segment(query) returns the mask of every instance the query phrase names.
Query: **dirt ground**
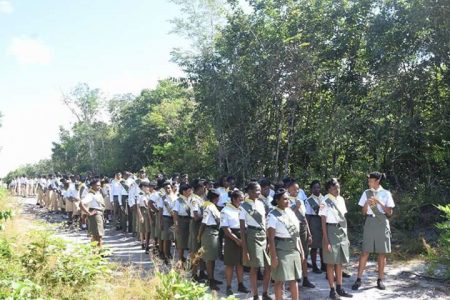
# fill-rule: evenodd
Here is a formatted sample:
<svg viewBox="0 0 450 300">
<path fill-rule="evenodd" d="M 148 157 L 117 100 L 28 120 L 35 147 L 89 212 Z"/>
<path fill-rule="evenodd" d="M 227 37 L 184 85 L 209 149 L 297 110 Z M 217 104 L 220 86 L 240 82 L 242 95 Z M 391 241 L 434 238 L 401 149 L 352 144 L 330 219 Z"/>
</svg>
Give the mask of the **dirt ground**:
<svg viewBox="0 0 450 300">
<path fill-rule="evenodd" d="M 363 278 L 363 286 L 357 291 L 352 291 L 351 286 L 355 280 L 355 274 L 357 267 L 357 257 L 352 257 L 350 262 L 345 268 L 353 277 L 344 279 L 344 288 L 355 296 L 351 299 L 359 300 L 386 299 L 450 299 L 450 284 L 424 278 L 425 262 L 418 260 L 403 262 L 388 261 L 385 280 L 386 290 L 382 292 L 376 288 L 376 262 L 370 261 Z M 152 268 L 154 262 L 144 252 L 135 238 L 128 234 L 117 231 L 110 226 L 106 226 L 105 240 L 105 247 L 112 249 L 111 261 L 135 268 L 144 272 L 149 272 Z M 50 213 L 45 209 L 41 209 L 35 205 L 36 201 L 32 198 L 24 199 L 19 199 L 23 206 L 22 214 L 26 217 L 41 220 L 59 225 L 55 227 L 55 234 L 60 237 L 76 243 L 89 243 L 86 231 L 71 229 L 63 225 L 66 221 L 61 213 Z M 312 289 L 300 288 L 300 299 L 328 299 L 329 289 L 324 274 L 313 274 L 309 268 L 308 278 L 317 286 Z M 215 274 L 217 279 L 225 282 L 223 261 L 217 261 Z M 251 294 L 244 294 L 235 292 L 235 296 L 239 299 L 252 299 Z M 248 273 L 244 273 L 244 283 L 250 289 Z M 224 296 L 225 284 L 222 284 L 219 295 Z M 237 283 L 233 282 L 232 290 L 237 291 Z M 290 299 L 290 294 L 286 291 L 286 299 Z M 260 295 L 262 292 L 262 287 L 260 287 Z"/>
</svg>

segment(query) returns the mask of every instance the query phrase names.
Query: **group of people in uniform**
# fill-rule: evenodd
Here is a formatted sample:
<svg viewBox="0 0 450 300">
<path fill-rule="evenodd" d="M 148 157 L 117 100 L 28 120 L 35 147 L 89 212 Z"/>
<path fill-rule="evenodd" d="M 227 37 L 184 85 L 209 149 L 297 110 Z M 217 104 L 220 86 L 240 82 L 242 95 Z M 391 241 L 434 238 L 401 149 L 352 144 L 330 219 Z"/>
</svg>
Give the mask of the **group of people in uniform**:
<svg viewBox="0 0 450 300">
<path fill-rule="evenodd" d="M 236 274 L 238 293 L 252 293 L 254 299 L 259 299 L 258 280 L 262 280 L 262 299 L 272 299 L 268 292 L 272 280 L 276 299 L 282 299 L 285 284 L 289 286 L 292 299 L 299 299 L 299 281 L 302 287 L 311 288 L 316 287 L 308 278 L 308 255 L 311 259 L 312 272 L 320 274 L 325 271 L 330 289 L 330 299 L 353 296 L 343 289 L 343 266 L 349 262 L 349 245 L 346 216 L 347 210 L 345 202 L 340 193 L 340 184 L 335 177 L 325 182 L 323 195 L 320 180 L 311 181 L 309 196 L 300 188 L 298 181 L 288 178 L 274 185 L 266 178 L 249 182 L 243 190 L 236 189 L 233 176 L 223 176 L 216 182 L 200 179 L 190 181 L 187 174 L 177 175 L 167 178 L 160 174 L 151 181 L 142 170 L 135 175 L 130 172 L 116 173 L 113 179 L 91 177 L 65 176 L 61 178 L 41 176 L 37 182 L 38 205 L 46 206 L 50 211 L 63 209 L 67 212 L 69 225 L 78 219 L 82 228 L 88 227 L 93 240 L 101 247 L 105 224 L 112 222 L 117 230 L 131 233 L 140 241 L 143 250 L 151 256 L 157 255 L 167 263 L 174 257 L 173 244 L 176 251 L 176 260 L 183 266 L 190 267 L 193 280 L 206 280 L 211 290 L 219 290 L 220 281 L 215 278 L 215 264 L 218 259 L 222 259 L 225 266 L 226 295 L 234 294 L 232 287 L 233 274 Z M 358 203 L 365 218 L 362 248 L 356 280 L 352 287 L 354 291 L 362 286 L 362 277 L 370 253 L 378 253 L 378 289 L 386 289 L 383 283 L 386 254 L 391 252 L 389 218 L 393 212 L 394 203 L 391 193 L 380 185 L 386 176 L 378 171 L 368 174 L 368 189 L 364 191 Z M 250 272 L 250 291 L 243 280 L 244 269 Z M 317 262 L 320 256 L 320 268 Z M 189 257 L 190 264 L 185 264 Z"/>
</svg>

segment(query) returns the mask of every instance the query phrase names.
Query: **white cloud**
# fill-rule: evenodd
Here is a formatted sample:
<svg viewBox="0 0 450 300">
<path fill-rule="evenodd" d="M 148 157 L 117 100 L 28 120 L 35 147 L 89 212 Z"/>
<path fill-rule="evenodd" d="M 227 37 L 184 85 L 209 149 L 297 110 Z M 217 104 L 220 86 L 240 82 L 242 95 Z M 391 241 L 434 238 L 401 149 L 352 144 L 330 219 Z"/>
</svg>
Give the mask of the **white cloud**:
<svg viewBox="0 0 450 300">
<path fill-rule="evenodd" d="M 9 14 L 11 14 L 14 10 L 13 6 L 11 2 L 7 0 L 1 0 L 0 3 L 0 13 Z"/>
<path fill-rule="evenodd" d="M 52 50 L 39 40 L 31 38 L 21 37 L 15 37 L 12 41 L 8 49 L 8 54 L 13 56 L 17 59 L 20 64 L 48 64 L 52 59 Z"/>
</svg>

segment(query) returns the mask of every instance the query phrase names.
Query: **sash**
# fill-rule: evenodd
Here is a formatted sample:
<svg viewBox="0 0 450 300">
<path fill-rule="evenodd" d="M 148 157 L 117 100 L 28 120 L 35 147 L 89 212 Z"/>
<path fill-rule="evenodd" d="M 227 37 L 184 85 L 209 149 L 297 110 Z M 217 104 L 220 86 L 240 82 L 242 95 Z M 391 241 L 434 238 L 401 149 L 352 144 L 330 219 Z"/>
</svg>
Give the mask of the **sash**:
<svg viewBox="0 0 450 300">
<path fill-rule="evenodd" d="M 295 241 L 297 250 L 301 253 L 302 253 L 300 245 L 300 238 L 299 231 L 297 228 L 296 224 L 292 222 L 292 221 L 289 217 L 288 219 L 287 213 L 284 217 L 278 209 L 273 209 L 271 212 L 277 219 L 279 222 L 283 224 L 291 236 L 294 241 Z"/>
<path fill-rule="evenodd" d="M 310 197 L 307 199 L 308 203 L 312 209 L 315 213 L 317 216 L 320 208 L 320 207 L 317 203 L 313 197 Z"/>
<path fill-rule="evenodd" d="M 245 202 L 241 203 L 241 207 L 247 212 L 262 229 L 264 232 L 266 229 L 263 223 L 263 216 L 255 209 L 253 209 L 250 203 L 243 201 Z"/>
<path fill-rule="evenodd" d="M 178 197 L 177 201 L 182 205 L 183 205 L 188 216 L 190 216 L 190 208 L 187 202 L 180 196 L 181 197 Z"/>
<path fill-rule="evenodd" d="M 325 201 L 332 210 L 334 214 L 338 213 L 339 218 L 336 219 L 340 219 L 339 224 L 340 226 L 343 230 L 346 235 L 347 235 L 347 223 L 346 219 L 344 215 L 338 208 L 336 205 L 331 199 L 327 198 Z"/>
<path fill-rule="evenodd" d="M 301 206 L 305 204 L 301 203 L 302 200 L 297 200 L 299 199 L 295 198 L 295 202 L 291 207 L 291 208 L 294 212 L 300 222 L 305 223 L 306 223 L 306 219 L 305 210 L 304 212 L 301 208 Z M 297 210 L 295 210 L 296 204 L 297 206 L 297 201 L 301 202 L 299 203 L 301 204 L 299 209 Z"/>
<path fill-rule="evenodd" d="M 122 186 L 128 194 L 129 190 L 129 187 L 123 179 L 121 182 L 120 180 L 120 182 Z"/>
<path fill-rule="evenodd" d="M 170 203 L 166 200 L 168 197 L 168 195 L 164 195 L 162 199 L 164 205 L 166 209 L 169 213 L 171 215 L 173 215 L 173 213 L 172 209 L 169 204 Z"/>
<path fill-rule="evenodd" d="M 374 207 L 370 207 L 372 211 L 375 216 L 376 219 L 381 222 L 384 223 L 385 219 L 386 219 L 386 215 L 380 212 L 378 208 L 378 207 L 377 203 Z M 369 189 L 370 190 L 366 190 L 365 192 L 367 200 L 372 197 L 375 196 L 375 192 Z"/>
</svg>

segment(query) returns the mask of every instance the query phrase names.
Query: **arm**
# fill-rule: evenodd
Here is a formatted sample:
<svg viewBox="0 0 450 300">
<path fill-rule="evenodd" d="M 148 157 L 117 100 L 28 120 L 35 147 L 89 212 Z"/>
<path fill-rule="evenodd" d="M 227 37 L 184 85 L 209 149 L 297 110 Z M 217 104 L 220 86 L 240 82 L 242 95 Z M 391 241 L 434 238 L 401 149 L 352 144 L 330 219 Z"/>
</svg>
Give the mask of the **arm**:
<svg viewBox="0 0 450 300">
<path fill-rule="evenodd" d="M 306 217 L 305 218 L 306 225 L 307 231 L 307 241 L 308 245 L 311 245 L 312 243 L 312 235 L 310 230 L 309 223 Z"/>
<path fill-rule="evenodd" d="M 240 220 L 240 227 L 241 237 L 241 241 L 243 252 L 243 260 L 245 261 L 249 261 L 250 259 L 247 246 L 246 239 L 246 233 L 245 220 Z"/>
<path fill-rule="evenodd" d="M 176 232 L 178 233 L 178 228 L 179 230 L 178 226 L 179 222 L 178 224 L 178 211 L 173 211 L 173 216 L 175 231 Z"/>
<path fill-rule="evenodd" d="M 193 214 L 194 212 L 194 219 L 195 221 L 199 221 L 202 220 L 202 215 L 200 215 L 198 211 L 194 211 Z"/>
<path fill-rule="evenodd" d="M 321 216 L 322 227 L 323 241 L 323 247 L 326 251 L 331 252 L 331 245 L 329 244 L 327 232 L 326 221 L 326 216 Z"/>
<path fill-rule="evenodd" d="M 229 238 L 235 242 L 238 246 L 241 246 L 241 240 L 234 234 L 232 232 L 229 227 L 222 227 L 224 231 L 224 234 Z"/>
<path fill-rule="evenodd" d="M 269 249 L 271 257 L 271 265 L 272 269 L 277 267 L 278 265 L 278 259 L 275 244 L 275 229 L 273 228 L 268 228 L 267 234 L 268 234 Z"/>
<path fill-rule="evenodd" d="M 381 202 L 378 198 L 374 198 L 374 201 L 376 201 L 376 203 L 380 205 L 387 216 L 391 216 L 393 212 L 393 208 L 392 207 L 388 207 L 386 206 L 382 203 Z"/>
<path fill-rule="evenodd" d="M 201 225 L 199 229 L 199 231 L 197 237 L 197 241 L 200 241 L 201 239 L 201 237 L 204 231 L 205 225 L 204 223 L 201 223 Z"/>
</svg>

